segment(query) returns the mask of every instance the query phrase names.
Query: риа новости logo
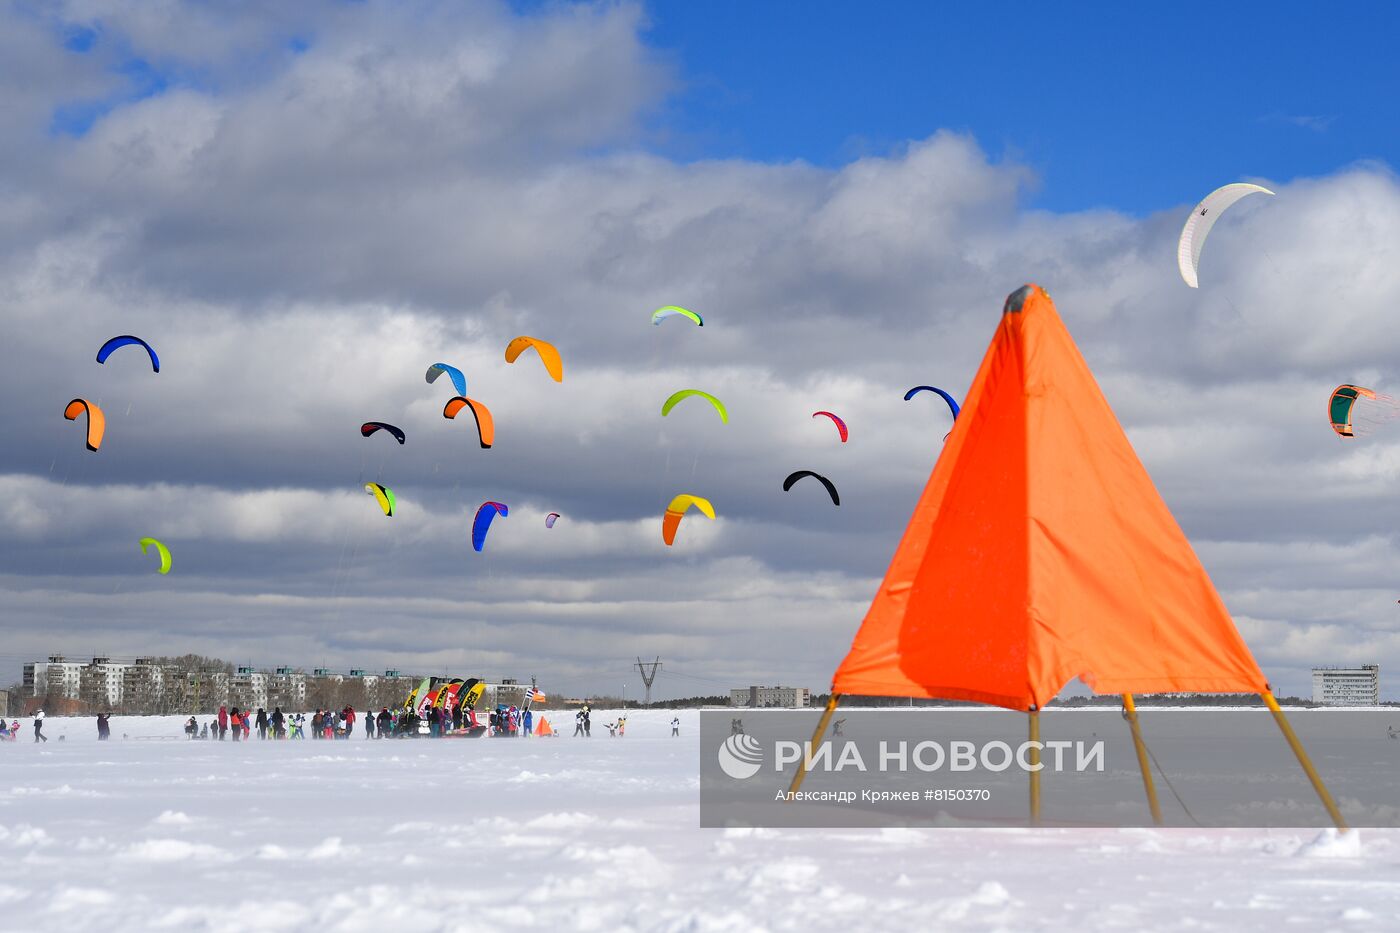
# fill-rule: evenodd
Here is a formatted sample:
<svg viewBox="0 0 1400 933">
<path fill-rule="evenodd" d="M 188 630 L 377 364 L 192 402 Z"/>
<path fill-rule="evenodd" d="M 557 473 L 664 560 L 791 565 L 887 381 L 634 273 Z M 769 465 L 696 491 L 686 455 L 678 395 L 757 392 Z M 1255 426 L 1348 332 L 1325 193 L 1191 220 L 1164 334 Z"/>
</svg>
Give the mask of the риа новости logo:
<svg viewBox="0 0 1400 933">
<path fill-rule="evenodd" d="M 717 757 L 721 768 L 728 777 L 740 780 L 749 778 L 756 774 L 762 765 L 763 753 L 760 743 L 752 737 L 744 734 L 730 735 L 720 747 Z"/>
</svg>

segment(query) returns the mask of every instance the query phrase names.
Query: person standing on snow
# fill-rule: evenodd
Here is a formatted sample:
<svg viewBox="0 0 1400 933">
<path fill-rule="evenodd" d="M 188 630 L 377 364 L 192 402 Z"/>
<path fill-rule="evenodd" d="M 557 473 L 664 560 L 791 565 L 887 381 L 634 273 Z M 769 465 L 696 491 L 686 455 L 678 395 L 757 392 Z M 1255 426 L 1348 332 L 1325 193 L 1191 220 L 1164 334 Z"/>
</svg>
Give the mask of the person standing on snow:
<svg viewBox="0 0 1400 933">
<path fill-rule="evenodd" d="M 382 739 L 392 735 L 393 721 L 393 717 L 387 707 L 383 707 L 378 717 L 378 738 Z"/>
<path fill-rule="evenodd" d="M 575 737 L 583 735 L 583 712 L 581 708 L 580 710 L 576 711 L 576 726 L 574 734 Z"/>
<path fill-rule="evenodd" d="M 256 712 L 255 723 L 259 736 L 262 741 L 267 739 L 268 720 L 267 714 L 264 708 L 259 707 Z"/>
<path fill-rule="evenodd" d="M 678 717 L 673 717 L 671 724 L 672 731 L 671 733 L 672 737 L 679 736 L 679 728 L 680 722 Z"/>
<path fill-rule="evenodd" d="M 533 715 L 531 709 L 526 709 L 523 714 L 523 735 L 528 737 L 532 733 L 533 719 Z"/>
<path fill-rule="evenodd" d="M 97 715 L 97 725 L 99 742 L 110 739 L 110 726 L 109 724 L 110 714 L 105 713 Z"/>
<path fill-rule="evenodd" d="M 582 711 L 583 715 L 584 737 L 591 737 L 591 711 L 589 706 L 585 704 Z"/>
<path fill-rule="evenodd" d="M 226 707 L 221 705 L 217 714 L 218 730 L 218 737 L 220 741 L 224 740 L 228 729 L 229 717 L 228 711 Z"/>
<path fill-rule="evenodd" d="M 34 714 L 33 726 L 35 738 L 34 741 L 37 743 L 41 741 L 47 743 L 47 737 L 42 735 L 42 729 L 45 713 L 43 709 L 39 707 Z"/>
<path fill-rule="evenodd" d="M 372 710 L 367 707 L 364 715 L 366 732 L 366 739 L 373 739 L 375 735 L 375 718 Z"/>
<path fill-rule="evenodd" d="M 232 741 L 236 742 L 239 741 L 243 726 L 243 719 L 242 715 L 237 707 L 233 707 L 228 717 L 229 726 L 232 732 Z"/>
<path fill-rule="evenodd" d="M 269 718 L 269 722 L 274 739 L 280 739 L 284 737 L 284 723 L 285 719 L 280 709 L 277 705 Z"/>
</svg>

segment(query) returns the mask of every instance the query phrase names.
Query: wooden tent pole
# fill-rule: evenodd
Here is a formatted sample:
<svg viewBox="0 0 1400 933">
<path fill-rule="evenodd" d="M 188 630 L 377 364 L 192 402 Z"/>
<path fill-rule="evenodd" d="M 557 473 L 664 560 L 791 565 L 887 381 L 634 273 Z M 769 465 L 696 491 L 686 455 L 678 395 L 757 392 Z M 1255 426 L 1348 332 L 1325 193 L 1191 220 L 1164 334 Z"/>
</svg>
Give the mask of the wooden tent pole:
<svg viewBox="0 0 1400 933">
<path fill-rule="evenodd" d="M 1163 822 L 1159 803 L 1150 770 L 1146 747 L 1141 735 L 1135 704 L 1131 693 L 1123 693 L 1125 716 L 1129 723 L 1146 794 L 1154 825 L 1161 826 Z"/>
<path fill-rule="evenodd" d="M 1338 830 L 1346 832 L 1348 827 L 1337 806 L 1316 770 L 1297 736 L 1271 692 L 1265 691 L 1260 695 L 1268 707 L 1287 741 Z"/>
<path fill-rule="evenodd" d="M 1033 743 L 1030 748 L 1030 763 L 1032 768 L 1029 772 L 1029 800 L 1030 820 L 1031 826 L 1039 826 L 1041 821 L 1040 776 L 1040 749 L 1039 708 L 1032 707 L 1028 712 L 1029 726 L 1029 742 Z"/>
<path fill-rule="evenodd" d="M 833 691 L 810 742 L 809 749 L 814 749 L 820 741 L 838 704 L 841 695 Z M 789 794 L 795 794 L 799 789 L 805 777 L 809 762 L 805 754 L 789 788 Z"/>
</svg>

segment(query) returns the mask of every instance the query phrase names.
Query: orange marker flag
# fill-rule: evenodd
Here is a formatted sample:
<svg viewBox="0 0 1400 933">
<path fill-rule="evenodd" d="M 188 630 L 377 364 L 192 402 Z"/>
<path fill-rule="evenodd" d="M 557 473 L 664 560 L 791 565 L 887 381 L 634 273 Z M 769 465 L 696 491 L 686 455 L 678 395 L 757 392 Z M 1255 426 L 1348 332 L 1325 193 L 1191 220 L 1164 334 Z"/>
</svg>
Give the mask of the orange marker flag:
<svg viewBox="0 0 1400 933">
<path fill-rule="evenodd" d="M 1159 495 L 1045 291 L 1029 284 L 1008 297 L 999 326 L 872 605 L 833 680 L 834 693 L 947 698 L 982 702 L 1017 710 L 1040 708 L 1077 676 L 1098 693 L 1193 692 L 1263 693 L 1269 686 L 1190 544 Z"/>
</svg>

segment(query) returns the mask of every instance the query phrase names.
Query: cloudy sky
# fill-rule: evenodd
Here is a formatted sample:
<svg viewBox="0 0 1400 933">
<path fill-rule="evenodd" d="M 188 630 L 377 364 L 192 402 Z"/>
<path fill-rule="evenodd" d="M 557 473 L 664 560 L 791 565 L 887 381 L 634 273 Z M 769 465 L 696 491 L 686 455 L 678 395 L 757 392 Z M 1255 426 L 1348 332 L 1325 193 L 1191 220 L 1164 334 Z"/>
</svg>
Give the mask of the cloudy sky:
<svg viewBox="0 0 1400 933">
<path fill-rule="evenodd" d="M 824 687 L 852 637 L 950 425 L 946 408 L 902 393 L 919 382 L 965 392 L 1008 293 L 1027 280 L 1046 285 L 1123 423 L 1279 693 L 1306 693 L 1312 664 L 1379 662 L 1388 697 L 1400 659 L 1400 422 L 1346 443 L 1329 430 L 1324 403 L 1338 382 L 1357 382 L 1400 397 L 1400 203 L 1389 57 L 1368 49 L 1396 25 L 1269 19 L 1233 66 L 1204 64 L 1174 78 L 1189 28 L 1144 22 L 1028 23 L 1020 39 L 990 21 L 872 18 L 849 24 L 850 8 L 818 6 L 798 24 L 771 7 L 536 3 L 195 4 L 75 2 L 0 4 L 0 445 L 4 675 L 44 653 L 208 653 L 241 662 L 537 676 L 549 690 L 640 693 L 634 655 L 664 658 L 658 696 L 706 694 L 757 681 Z M 1267 183 L 1279 196 L 1243 201 L 1214 231 L 1193 292 L 1175 270 L 1176 236 L 1191 204 L 1220 183 Z M 496 447 L 480 450 L 469 425 L 440 417 L 449 390 L 422 377 L 435 360 L 456 364 L 497 419 Z M 660 512 L 676 492 L 711 498 L 720 519 L 686 518 L 674 548 L 660 544 Z M 565 382 L 553 383 L 531 355 L 507 366 L 503 347 L 519 333 L 554 341 L 564 355 Z M 71 397 L 91 398 L 108 413 L 107 437 L 96 455 L 60 413 Z M 96 366 L 96 347 L 119 332 L 146 336 L 161 354 L 160 374 L 130 348 Z M 486 498 L 510 504 L 479 555 L 469 547 L 470 517 Z M 724 399 L 730 424 L 697 402 L 660 417 L 661 400 L 690 386 Z M 800 468 L 829 475 L 842 492 L 838 510 L 813 483 L 782 493 L 782 477 Z M 159 577 L 135 543 L 149 534 L 171 545 L 175 571 Z M 699 310 L 707 324 L 649 324 L 650 310 L 671 303 Z M 361 488 L 369 480 L 394 488 L 400 510 L 387 520 Z M 356 430 L 367 419 L 401 425 L 407 445 Z M 817 408 L 840 412 L 852 434 L 843 445 Z"/>
</svg>

